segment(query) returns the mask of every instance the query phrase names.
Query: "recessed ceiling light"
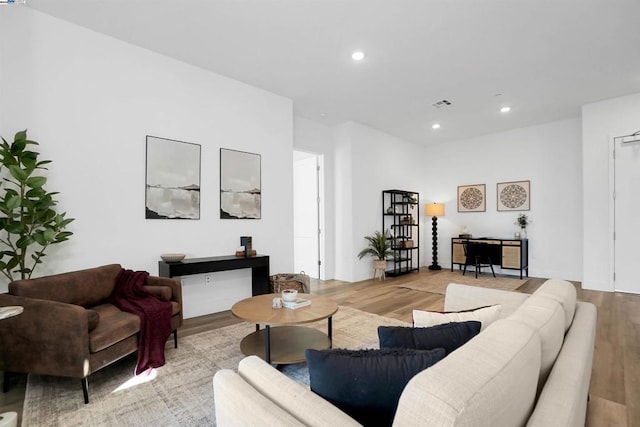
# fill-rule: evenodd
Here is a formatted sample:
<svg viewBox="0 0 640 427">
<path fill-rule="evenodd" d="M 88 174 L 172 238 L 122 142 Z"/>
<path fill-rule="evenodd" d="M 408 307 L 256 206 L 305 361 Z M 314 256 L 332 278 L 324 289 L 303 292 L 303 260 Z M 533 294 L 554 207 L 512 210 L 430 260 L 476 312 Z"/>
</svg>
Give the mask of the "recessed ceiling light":
<svg viewBox="0 0 640 427">
<path fill-rule="evenodd" d="M 442 126 L 438 123 L 434 123 L 432 126 L 432 129 L 438 129 Z"/>
<path fill-rule="evenodd" d="M 505 113 L 507 113 L 511 111 L 511 107 L 507 106 L 505 106 L 500 109 L 500 112 Z"/>
<path fill-rule="evenodd" d="M 359 61 L 363 60 L 365 56 L 364 52 L 360 51 L 354 51 L 351 56 L 354 61 Z"/>
</svg>

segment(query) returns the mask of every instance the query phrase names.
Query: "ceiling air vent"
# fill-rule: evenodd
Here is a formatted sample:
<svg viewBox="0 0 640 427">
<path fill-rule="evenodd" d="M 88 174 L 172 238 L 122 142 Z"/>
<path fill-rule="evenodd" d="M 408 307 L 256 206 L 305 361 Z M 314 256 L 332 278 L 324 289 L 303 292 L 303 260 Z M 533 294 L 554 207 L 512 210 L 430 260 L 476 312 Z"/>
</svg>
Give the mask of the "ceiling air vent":
<svg viewBox="0 0 640 427">
<path fill-rule="evenodd" d="M 451 102 L 445 99 L 432 104 L 433 107 L 438 108 L 446 107 L 451 105 Z"/>
</svg>

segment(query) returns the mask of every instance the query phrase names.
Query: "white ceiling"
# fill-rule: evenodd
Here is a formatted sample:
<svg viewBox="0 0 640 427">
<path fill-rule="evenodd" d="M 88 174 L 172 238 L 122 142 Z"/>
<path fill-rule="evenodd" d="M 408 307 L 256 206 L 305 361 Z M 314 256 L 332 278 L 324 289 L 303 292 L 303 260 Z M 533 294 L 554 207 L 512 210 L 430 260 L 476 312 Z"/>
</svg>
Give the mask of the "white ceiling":
<svg viewBox="0 0 640 427">
<path fill-rule="evenodd" d="M 580 116 L 582 104 L 640 92 L 640 0 L 27 0 L 27 6 L 88 28 L 293 99 L 296 115 L 330 125 L 353 120 L 415 143 L 431 144 Z M 359 48 L 368 55 L 360 64 L 352 61 L 349 54 Z M 438 110 L 431 105 L 445 98 L 453 104 Z M 505 116 L 497 110 L 508 103 L 513 111 Z M 437 132 L 430 128 L 435 121 L 443 125 Z"/>
</svg>

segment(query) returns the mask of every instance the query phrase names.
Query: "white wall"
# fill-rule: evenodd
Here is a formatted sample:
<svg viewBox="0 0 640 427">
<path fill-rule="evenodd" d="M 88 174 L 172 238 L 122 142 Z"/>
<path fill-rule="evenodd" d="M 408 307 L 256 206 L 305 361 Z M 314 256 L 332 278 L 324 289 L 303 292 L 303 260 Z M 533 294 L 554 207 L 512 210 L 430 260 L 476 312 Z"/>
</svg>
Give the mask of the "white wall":
<svg viewBox="0 0 640 427">
<path fill-rule="evenodd" d="M 611 252 L 612 236 L 610 230 L 610 214 L 612 207 L 611 187 L 609 167 L 610 163 L 609 142 L 616 136 L 628 135 L 640 130 L 639 110 L 640 112 L 640 94 L 636 94 L 585 105 L 582 110 L 583 145 L 584 219 L 584 254 L 583 287 L 587 289 L 610 291 L 614 291 L 612 256 Z"/>
<path fill-rule="evenodd" d="M 466 225 L 475 237 L 501 237 L 512 238 L 518 228 L 514 223 L 520 212 L 497 212 L 496 187 L 498 182 L 531 180 L 531 210 L 525 212 L 533 222 L 528 228 L 530 277 L 556 277 L 571 280 L 581 280 L 582 266 L 582 193 L 581 121 L 577 118 L 454 142 L 426 148 L 423 157 L 424 171 L 422 192 L 424 202 L 444 202 L 446 206 L 445 216 L 438 219 L 439 263 L 444 266 L 451 266 L 451 237 L 456 237 Z M 457 185 L 486 184 L 486 213 L 457 213 Z M 505 274 L 516 274 L 511 270 L 504 270 Z M 431 251 L 425 251 L 429 260 Z"/>
<path fill-rule="evenodd" d="M 366 245 L 364 236 L 373 234 L 377 230 L 382 231 L 382 190 L 394 189 L 419 191 L 423 165 L 421 156 L 422 148 L 366 126 L 352 122 L 339 126 L 337 138 L 340 148 L 336 153 L 336 168 L 339 172 L 336 176 L 336 187 L 340 195 L 336 203 L 336 222 L 341 225 L 336 228 L 336 243 L 337 247 L 336 266 L 336 279 L 351 281 L 358 281 L 373 277 L 371 258 L 358 260 L 356 256 Z M 421 227 L 420 244 L 423 248 L 423 232 Z"/>
<path fill-rule="evenodd" d="M 293 125 L 292 104 L 290 100 L 87 30 L 26 8 L 4 8 L 0 17 L 1 60 L 0 68 L 0 134 L 9 140 L 16 131 L 27 128 L 31 138 L 39 141 L 42 158 L 52 159 L 47 190 L 60 192 L 59 207 L 77 220 L 70 227 L 75 234 L 70 241 L 50 249 L 47 264 L 37 271 L 37 276 L 115 262 L 129 268 L 157 273 L 159 254 L 167 252 L 183 252 L 192 257 L 233 254 L 241 235 L 252 235 L 255 249 L 271 256 L 271 272 L 291 271 L 293 266 L 292 229 L 281 224 L 292 224 L 292 169 Z M 146 134 L 201 144 L 201 220 L 144 220 L 145 180 L 145 138 Z M 262 220 L 219 220 L 219 151 L 221 147 L 262 154 Z M 251 293 L 247 270 L 215 275 L 210 291 L 197 284 L 184 285 L 186 317 L 227 308 L 232 300 Z"/>
</svg>

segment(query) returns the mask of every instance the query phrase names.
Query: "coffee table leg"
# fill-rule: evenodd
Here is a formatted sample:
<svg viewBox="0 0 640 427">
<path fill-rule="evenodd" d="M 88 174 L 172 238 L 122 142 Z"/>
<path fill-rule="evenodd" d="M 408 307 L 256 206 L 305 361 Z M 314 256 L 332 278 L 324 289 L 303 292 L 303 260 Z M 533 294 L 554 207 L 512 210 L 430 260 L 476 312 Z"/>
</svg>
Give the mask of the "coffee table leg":
<svg viewBox="0 0 640 427">
<path fill-rule="evenodd" d="M 328 318 L 328 335 L 330 342 L 330 348 L 332 348 L 332 316 L 331 316 L 329 317 Z"/>
<path fill-rule="evenodd" d="M 265 350 L 266 352 L 265 357 L 265 361 L 269 364 L 271 363 L 270 352 L 270 325 L 267 324 L 265 327 L 266 336 L 265 339 Z"/>
</svg>

